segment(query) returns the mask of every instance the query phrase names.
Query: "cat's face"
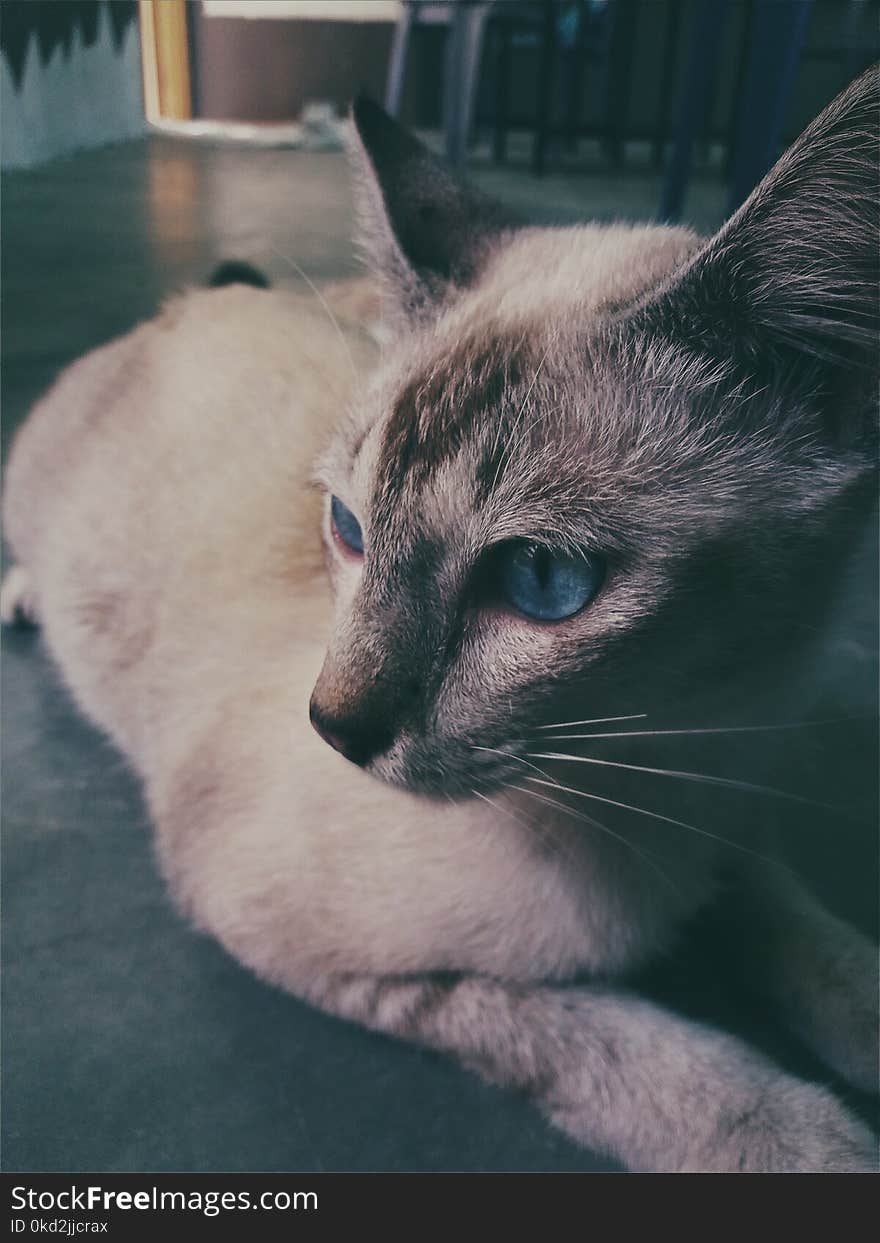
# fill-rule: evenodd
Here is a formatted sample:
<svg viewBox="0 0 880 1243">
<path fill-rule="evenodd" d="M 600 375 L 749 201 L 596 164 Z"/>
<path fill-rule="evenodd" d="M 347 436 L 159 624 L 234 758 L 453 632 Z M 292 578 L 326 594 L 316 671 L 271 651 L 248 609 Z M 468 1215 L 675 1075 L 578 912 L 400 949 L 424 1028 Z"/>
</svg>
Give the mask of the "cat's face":
<svg viewBox="0 0 880 1243">
<path fill-rule="evenodd" d="M 637 714 L 673 695 L 692 708 L 776 664 L 775 650 L 806 603 L 805 567 L 826 549 L 827 510 L 866 470 L 864 440 L 847 433 L 831 454 L 812 361 L 808 385 L 792 379 L 792 360 L 779 361 L 743 342 L 700 341 L 694 292 L 669 280 L 697 250 L 697 240 L 680 229 L 511 230 L 472 196 L 456 209 L 463 254 L 453 255 L 454 231 L 441 237 L 435 269 L 425 267 L 426 241 L 396 219 L 385 188 L 383 272 L 396 284 L 399 333 L 320 470 L 327 495 L 323 533 L 336 600 L 335 629 L 312 703 L 313 721 L 328 741 L 377 776 L 420 792 L 455 797 L 488 791 L 516 775 L 548 724 Z M 401 232 L 424 266 L 407 268 Z M 427 157 L 417 148 L 419 188 L 425 185 Z M 458 217 L 470 213 L 475 222 L 466 234 Z"/>
</svg>

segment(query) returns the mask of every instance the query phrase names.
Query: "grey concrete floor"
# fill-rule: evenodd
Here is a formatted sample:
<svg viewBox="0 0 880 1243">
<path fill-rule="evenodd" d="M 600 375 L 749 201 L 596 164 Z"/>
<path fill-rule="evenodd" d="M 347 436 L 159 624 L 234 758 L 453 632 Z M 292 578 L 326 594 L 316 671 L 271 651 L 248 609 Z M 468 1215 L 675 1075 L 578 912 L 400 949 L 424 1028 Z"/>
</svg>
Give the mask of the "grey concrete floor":
<svg viewBox="0 0 880 1243">
<path fill-rule="evenodd" d="M 172 909 L 154 864 L 146 818 L 136 783 L 115 750 L 76 714 L 35 632 L 11 632 L 3 637 L 4 1168 L 8 1170 L 598 1170 L 610 1164 L 575 1148 L 541 1122 L 524 1102 L 493 1091 L 443 1060 L 337 1022 L 260 983 L 187 926 Z M 355 270 L 348 174 L 341 155 L 216 148 L 156 137 L 58 161 L 40 170 L 6 176 L 3 193 L 3 451 L 31 404 L 67 362 L 153 313 L 163 298 L 189 282 L 199 283 L 223 257 L 244 257 L 258 263 L 277 281 L 335 278 Z M 655 178 L 641 174 L 549 176 L 539 184 L 523 173 L 478 167 L 478 181 L 543 220 L 650 216 L 660 190 Z M 667 965 L 666 992 L 689 1010 L 705 1009 L 711 994 L 732 1028 L 756 1022 L 740 1007 L 685 959 Z M 696 193 L 694 215 L 702 227 L 717 222 L 722 190 L 709 180 Z M 763 1041 L 794 1064 L 808 1066 L 758 1023 Z M 832 846 L 822 846 L 818 865 L 826 869 Z"/>
</svg>

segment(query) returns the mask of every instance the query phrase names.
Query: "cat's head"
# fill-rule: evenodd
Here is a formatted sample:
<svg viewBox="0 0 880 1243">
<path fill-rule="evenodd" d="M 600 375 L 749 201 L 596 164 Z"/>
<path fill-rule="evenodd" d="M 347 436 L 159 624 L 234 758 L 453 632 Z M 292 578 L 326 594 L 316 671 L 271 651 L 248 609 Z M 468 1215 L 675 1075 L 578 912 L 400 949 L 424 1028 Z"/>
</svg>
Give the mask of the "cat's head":
<svg viewBox="0 0 880 1243">
<path fill-rule="evenodd" d="M 380 777 L 423 793 L 461 797 L 503 782 L 539 728 L 553 722 L 620 716 L 733 693 L 751 678 L 768 679 L 797 646 L 798 624 L 821 617 L 842 553 L 848 514 L 858 510 L 876 455 L 873 383 L 877 342 L 877 77 L 861 78 L 808 129 L 727 225 L 707 243 L 683 229 L 652 227 L 526 228 L 466 185 L 373 105 L 356 107 L 364 234 L 372 265 L 384 284 L 390 342 L 319 472 L 327 493 L 324 536 L 336 601 L 335 627 L 312 701 L 312 721 L 333 746 Z"/>
</svg>

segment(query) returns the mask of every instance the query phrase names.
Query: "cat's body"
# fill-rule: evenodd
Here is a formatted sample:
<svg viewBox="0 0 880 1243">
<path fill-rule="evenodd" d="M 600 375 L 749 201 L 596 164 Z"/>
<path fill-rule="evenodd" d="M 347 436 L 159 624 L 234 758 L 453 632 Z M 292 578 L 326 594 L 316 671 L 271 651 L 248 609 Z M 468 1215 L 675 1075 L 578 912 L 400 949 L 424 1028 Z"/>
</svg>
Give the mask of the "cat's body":
<svg viewBox="0 0 880 1243">
<path fill-rule="evenodd" d="M 681 902 L 647 866 L 620 867 L 630 848 L 600 835 L 585 843 L 578 822 L 558 826 L 568 849 L 545 848 L 533 830 L 480 801 L 433 804 L 386 786 L 352 768 L 308 727 L 308 701 L 324 657 L 333 608 L 321 550 L 319 497 L 309 481 L 314 459 L 348 403 L 354 378 L 348 354 L 314 299 L 237 287 L 191 294 L 171 304 L 158 319 L 79 361 L 34 411 L 17 445 L 7 479 L 7 537 L 28 573 L 43 631 L 79 702 L 134 761 L 159 824 L 176 837 L 213 812 L 230 850 L 246 852 L 227 872 L 245 892 L 251 869 L 258 888 L 285 876 L 282 911 L 271 913 L 263 896 L 252 905 L 277 923 L 296 911 L 296 932 L 280 940 L 276 929 L 266 947 L 282 959 L 270 974 L 283 981 L 287 954 L 348 971 L 482 970 L 516 979 L 570 977 L 577 969 L 612 970 L 640 963 L 666 939 L 678 919 L 705 901 L 704 847 L 696 837 L 694 872 Z M 172 844 L 162 858 L 181 897 L 195 884 L 205 891 L 194 907 L 225 900 L 208 869 L 186 867 Z M 568 852 L 593 847 L 591 873 L 610 868 L 607 900 L 599 883 L 585 896 Z M 377 352 L 368 337 L 347 325 L 348 346 L 364 374 Z M 271 845 L 238 823 L 235 807 L 280 836 Z M 247 764 L 233 758 L 247 739 Z M 56 439 L 60 417 L 69 442 Z M 185 851 L 198 850 L 198 832 Z"/>
<path fill-rule="evenodd" d="M 455 1054 L 494 1080 L 524 1089 L 568 1133 L 641 1169 L 870 1169 L 875 1144 L 828 1091 L 793 1079 L 729 1036 L 685 1021 L 603 982 L 649 961 L 725 883 L 741 894 L 745 946 L 757 944 L 756 982 L 818 1054 L 862 1089 L 876 1086 L 875 954 L 869 944 L 814 903 L 785 871 L 749 852 L 765 844 L 760 821 L 706 813 L 705 785 L 662 778 L 663 802 L 633 795 L 635 773 L 658 762 L 649 737 L 603 751 L 577 737 L 604 725 L 558 729 L 558 723 L 651 714 L 603 728 L 639 735 L 674 698 L 675 720 L 722 728 L 809 715 L 815 687 L 804 673 L 827 638 L 823 625 L 763 652 L 804 610 L 797 583 L 751 621 L 750 642 L 740 643 L 746 607 L 792 556 L 808 562 L 844 529 L 851 540 L 869 509 L 870 465 L 855 432 L 841 433 L 842 452 L 822 460 L 810 438 L 755 434 L 744 445 L 663 397 L 683 383 L 681 356 L 658 329 L 605 356 L 590 334 L 655 313 L 701 244 L 684 230 L 505 231 L 489 258 L 458 263 L 471 285 L 455 292 L 407 267 L 399 245 L 387 263 L 409 328 L 367 385 L 377 349 L 350 319 L 334 326 L 316 301 L 240 287 L 186 295 L 141 329 L 76 363 L 30 416 L 10 461 L 5 496 L 6 533 L 19 565 L 5 586 L 4 612 L 32 608 L 79 704 L 123 747 L 144 780 L 168 882 L 192 918 L 262 976 L 342 1015 Z M 580 505 L 574 459 L 592 464 L 591 502 L 619 507 L 582 514 L 608 553 L 607 581 L 587 610 L 557 625 L 522 626 L 489 602 L 448 633 L 439 629 L 466 554 L 438 559 L 437 545 L 477 547 L 491 524 L 493 539 L 520 540 Z M 342 546 L 309 479 L 314 459 L 351 403 L 357 412 L 322 457 L 322 480 L 363 516 L 367 561 Z M 743 565 L 730 534 L 752 538 L 778 518 L 766 564 L 738 596 L 694 585 L 726 579 Z M 654 385 L 650 444 L 640 442 L 637 412 L 620 415 L 620 378 L 629 393 Z M 717 398 L 720 370 L 708 350 L 686 377 L 696 404 Z M 573 388 L 589 393 L 590 420 L 573 431 L 553 414 Z M 690 597 L 693 623 L 683 660 L 680 619 L 664 605 L 678 593 Z M 579 651 L 590 649 L 589 696 L 573 653 L 559 642 L 577 624 Z M 743 749 L 734 745 L 716 775 L 736 781 Z M 704 506 L 674 476 L 676 468 L 707 493 Z M 520 443 L 531 451 L 528 469 L 509 469 Z M 537 464 L 560 489 L 550 508 Z M 495 406 L 499 422 L 483 431 L 479 413 Z M 464 459 L 481 464 L 474 477 L 455 474 Z M 534 701 L 538 715 L 518 719 L 520 704 Z M 576 374 L 587 341 L 589 376 Z"/>
</svg>

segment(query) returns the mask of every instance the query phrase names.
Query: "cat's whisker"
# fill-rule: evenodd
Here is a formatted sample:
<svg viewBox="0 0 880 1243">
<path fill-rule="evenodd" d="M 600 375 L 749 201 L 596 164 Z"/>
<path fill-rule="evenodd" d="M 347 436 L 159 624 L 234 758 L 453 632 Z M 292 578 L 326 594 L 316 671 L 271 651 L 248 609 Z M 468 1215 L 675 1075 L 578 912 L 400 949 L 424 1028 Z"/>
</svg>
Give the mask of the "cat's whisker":
<svg viewBox="0 0 880 1243">
<path fill-rule="evenodd" d="M 637 855 L 656 868 L 652 861 L 642 854 L 635 845 L 616 833 L 607 826 L 582 812 L 538 794 L 521 786 L 513 786 L 512 788 L 532 797 L 539 799 L 566 812 L 570 817 L 592 825 L 603 830 L 625 844 Z M 517 762 L 530 769 L 541 774 L 544 784 L 565 793 L 565 788 L 546 771 L 520 755 L 492 748 L 474 746 L 474 750 L 483 750 Z M 573 863 L 575 857 L 570 847 L 565 853 L 568 860 Z M 675 889 L 671 881 L 664 873 L 660 872 L 664 879 Z"/>
<path fill-rule="evenodd" d="M 565 803 L 561 803 L 515 783 L 506 783 L 505 788 L 519 794 L 523 794 L 536 799 L 563 812 L 568 819 L 604 828 L 591 817 Z M 566 863 L 575 868 L 581 866 L 578 859 L 575 840 L 545 833 L 544 841 L 549 841 L 550 848 Z M 548 776 L 549 783 L 552 787 L 557 784 Z"/>
<path fill-rule="evenodd" d="M 536 727 L 541 730 L 546 730 L 567 728 L 590 725 L 623 721 L 628 721 L 647 718 L 648 713 L 640 713 L 623 716 L 614 716 L 608 717 L 548 724 Z"/>
<path fill-rule="evenodd" d="M 574 734 L 551 736 L 547 741 L 559 741 L 566 740 L 671 736 L 729 734 L 788 730 L 856 722 L 872 719 L 866 716 L 847 716 L 843 717 L 781 723 L 723 727 L 710 727 L 608 732 L 583 734 Z"/>
<path fill-rule="evenodd" d="M 561 850 L 561 842 L 550 833 L 543 830 L 539 823 L 527 818 L 518 815 L 509 808 L 496 802 L 487 795 L 472 787 L 472 794 L 486 803 L 502 814 L 507 816 L 525 828 L 530 835 L 536 839 L 543 848 L 557 851 Z M 570 862 L 570 851 L 565 855 Z M 506 786 L 505 788 L 515 789 L 518 787 Z"/>
<path fill-rule="evenodd" d="M 533 832 L 536 837 L 544 846 L 548 846 L 564 857 L 566 861 L 575 866 L 576 862 L 574 852 L 570 844 L 564 843 L 557 838 L 550 834 L 540 832 L 533 823 Z M 551 775 L 545 770 L 516 754 L 498 749 L 473 746 L 472 749 L 485 751 L 516 762 L 539 774 L 549 782 L 553 782 Z M 531 793 L 520 786 L 505 783 L 505 787 L 524 793 Z"/>
<path fill-rule="evenodd" d="M 750 855 L 770 865 L 789 871 L 780 861 L 761 854 L 741 844 L 686 822 L 634 805 L 589 792 L 532 777 L 526 777 L 525 780 L 531 783 L 543 785 L 580 797 L 593 800 L 670 824 L 709 838 L 729 847 Z"/>
<path fill-rule="evenodd" d="M 345 350 L 356 385 L 360 383 L 361 378 L 358 371 L 348 342 L 337 318 L 318 287 L 301 267 L 292 259 L 281 251 L 273 244 L 269 242 L 269 249 L 290 266 L 307 284 L 318 300 L 333 326 Z"/>
<path fill-rule="evenodd" d="M 680 891 L 668 876 L 653 859 L 635 846 L 632 842 L 603 823 L 591 816 L 556 800 L 522 787 L 512 787 L 523 793 L 562 812 L 573 819 L 598 829 L 627 847 L 640 859 L 655 871 L 674 892 L 680 896 Z M 565 788 L 553 782 L 549 782 L 550 787 L 565 792 Z"/>
<path fill-rule="evenodd" d="M 544 777 L 548 777 L 546 771 L 531 763 L 521 756 L 512 752 L 502 750 L 483 746 L 479 746 L 472 744 L 472 749 L 478 751 L 486 752 L 492 754 L 520 763 L 539 773 Z"/>
<path fill-rule="evenodd" d="M 650 774 L 671 777 L 728 788 L 769 795 L 810 806 L 819 807 L 831 812 L 843 814 L 841 809 L 792 792 L 743 780 L 687 771 L 673 770 L 606 760 L 594 757 L 578 756 L 565 753 L 528 753 L 529 758 L 592 764 Z"/>
</svg>

